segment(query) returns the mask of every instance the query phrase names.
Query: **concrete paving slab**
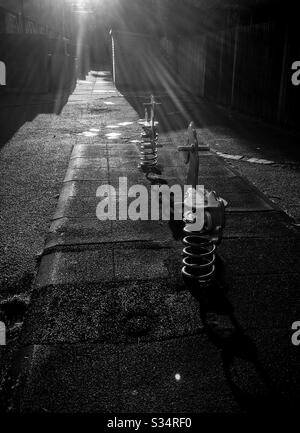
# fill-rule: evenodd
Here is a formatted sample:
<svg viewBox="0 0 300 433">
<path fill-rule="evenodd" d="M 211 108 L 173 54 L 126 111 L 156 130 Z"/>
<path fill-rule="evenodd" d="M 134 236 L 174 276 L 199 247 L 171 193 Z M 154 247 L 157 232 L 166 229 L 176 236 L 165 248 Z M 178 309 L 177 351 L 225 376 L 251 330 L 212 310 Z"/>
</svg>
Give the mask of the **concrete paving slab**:
<svg viewBox="0 0 300 433">
<path fill-rule="evenodd" d="M 250 211 L 254 212 L 265 211 L 269 211 L 273 209 L 273 207 L 265 198 L 258 194 L 252 191 L 245 192 L 226 192 L 220 196 L 228 202 L 228 206 L 226 208 L 226 212 L 237 211 Z"/>
<path fill-rule="evenodd" d="M 239 412 L 239 408 L 233 397 L 223 372 L 220 353 L 205 336 L 201 336 L 184 338 L 179 340 L 173 340 L 162 343 L 143 344 L 127 347 L 120 354 L 120 375 L 122 390 L 123 411 L 141 413 L 161 412 L 182 413 L 212 413 L 220 411 L 225 412 Z"/>
<path fill-rule="evenodd" d="M 236 176 L 228 178 L 224 182 L 224 179 L 216 177 L 214 178 L 211 177 L 208 179 L 202 175 L 201 171 L 200 173 L 199 180 L 199 184 L 205 184 L 207 189 L 216 191 L 220 195 L 227 193 L 233 193 L 238 192 L 236 193 L 247 192 L 258 192 L 256 188 L 252 185 L 251 185 L 240 176 Z"/>
<path fill-rule="evenodd" d="M 116 188 L 119 188 L 119 178 L 122 177 L 126 177 L 127 179 L 128 188 L 132 187 L 130 186 L 141 185 L 150 186 L 151 182 L 147 179 L 145 174 L 143 171 L 136 168 L 135 170 L 119 169 L 115 168 L 111 168 L 109 172 L 109 184 Z"/>
<path fill-rule="evenodd" d="M 110 176 L 110 179 L 101 181 L 93 180 L 79 180 L 64 182 L 63 187 L 60 193 L 60 199 L 62 206 L 64 201 L 70 198 L 85 199 L 92 198 L 96 197 L 96 193 L 98 188 L 106 184 L 113 186 L 116 190 L 117 202 L 118 204 L 118 197 L 124 195 L 122 190 L 119 190 L 119 176 Z M 145 174 L 140 170 L 139 172 L 137 169 L 137 174 L 132 176 L 130 172 L 128 176 L 124 176 L 127 180 L 127 192 L 131 186 L 138 185 L 143 185 L 147 187 L 151 187 L 152 180 L 148 179 Z M 161 176 L 157 176 L 153 182 L 154 183 L 160 182 L 162 178 L 163 179 L 162 184 L 166 181 Z M 178 183 L 178 179 L 170 179 L 170 184 Z M 139 183 L 137 184 L 133 183 L 136 179 Z M 128 200 L 134 199 L 134 197 L 129 197 Z M 149 196 L 150 198 L 150 192 L 148 189 Z M 99 201 L 99 198 L 96 199 Z M 169 184 L 169 178 L 168 181 Z"/>
<path fill-rule="evenodd" d="M 81 236 L 79 235 L 85 236 L 85 234 L 91 236 L 98 236 L 100 237 L 106 235 L 111 232 L 112 222 L 108 220 L 100 222 L 97 218 L 93 218 L 89 219 L 84 217 L 82 218 L 62 218 L 52 221 L 51 225 L 48 231 L 49 234 L 55 234 L 60 235 L 67 234 L 74 235 Z"/>
<path fill-rule="evenodd" d="M 281 238 L 268 239 L 264 238 L 258 239 L 248 238 L 246 248 L 244 239 L 240 239 L 224 239 L 218 250 L 219 253 L 224 260 L 229 274 L 235 275 L 244 274 L 252 275 L 255 274 L 283 274 L 292 272 L 293 269 L 299 269 L 299 239 L 289 238 L 283 243 Z"/>
<path fill-rule="evenodd" d="M 80 143 L 82 144 L 76 144 L 73 148 L 70 159 L 79 158 L 99 158 L 107 156 L 108 153 L 106 144 L 86 144 Z"/>
<path fill-rule="evenodd" d="M 199 176 L 205 177 L 209 182 L 210 178 L 213 178 L 224 179 L 224 183 L 229 178 L 237 176 L 236 175 L 236 174 L 232 172 L 229 168 L 223 165 L 219 165 L 216 167 L 212 165 L 206 165 L 208 166 L 203 166 L 199 171 Z M 174 176 L 174 173 L 178 173 L 181 178 L 183 176 L 182 169 L 181 171 L 179 166 L 177 170 L 175 169 L 177 168 L 170 168 L 166 167 L 168 168 L 164 168 L 163 173 L 168 176 Z M 186 178 L 186 177 L 185 173 L 184 176 L 184 182 Z"/>
<path fill-rule="evenodd" d="M 113 256 L 112 247 L 107 245 L 97 246 L 97 249 L 81 250 L 78 248 L 72 251 L 61 251 L 43 256 L 41 262 L 35 283 L 37 287 L 42 287 L 51 284 L 60 284 L 81 282 L 110 281 L 114 278 L 113 265 Z"/>
<path fill-rule="evenodd" d="M 86 180 L 84 181 L 77 180 L 75 181 L 64 182 L 63 186 L 60 193 L 60 199 L 64 200 L 70 197 L 77 197 L 77 199 L 92 197 L 96 197 L 96 193 L 99 186 L 104 184 L 105 181 L 99 181 L 97 180 L 91 181 Z"/>
<path fill-rule="evenodd" d="M 127 147 L 127 143 L 125 147 L 124 144 L 122 147 L 117 145 L 113 147 L 109 145 L 106 147 L 108 147 L 107 151 L 110 158 L 114 157 L 118 158 L 133 159 L 139 158 L 140 155 L 137 146 L 131 146 Z"/>
<path fill-rule="evenodd" d="M 170 250 L 161 248 L 155 249 L 141 248 L 137 249 L 123 246 L 121 249 L 116 246 L 114 253 L 115 273 L 115 278 L 121 280 L 131 279 L 132 280 L 139 280 L 163 278 L 168 278 L 169 274 L 165 262 L 168 258 L 170 254 Z"/>
<path fill-rule="evenodd" d="M 184 191 L 185 179 L 186 175 L 182 175 L 180 178 L 166 175 L 162 169 L 161 174 L 153 174 L 149 175 L 148 181 L 148 185 L 157 185 L 161 186 L 163 185 L 167 185 L 170 187 L 174 185 L 178 185 L 181 186 L 183 192 Z M 172 173 L 175 175 L 179 175 L 179 173 Z"/>
<path fill-rule="evenodd" d="M 66 217 L 71 218 L 85 218 L 89 219 L 93 218 L 97 218 L 96 213 L 97 206 L 101 199 L 97 197 L 80 197 L 80 200 L 76 197 L 71 196 L 66 199 L 60 199 L 60 200 L 57 206 L 56 211 L 53 217 L 53 220 Z"/>
<path fill-rule="evenodd" d="M 173 238 L 172 234 L 169 228 L 168 222 L 152 221 L 99 221 L 96 217 L 88 219 L 84 217 L 78 218 L 70 218 L 66 217 L 57 219 L 52 222 L 50 229 L 45 242 L 45 249 L 54 248 L 55 246 L 92 244 L 112 242 L 143 241 L 150 241 L 152 240 L 172 242 Z"/>
<path fill-rule="evenodd" d="M 101 354 L 106 357 L 102 359 L 98 351 L 99 345 L 84 345 L 36 346 L 36 353 L 29 357 L 27 371 L 34 371 L 34 375 L 22 372 L 26 379 L 24 390 L 21 397 L 21 411 L 40 411 L 41 407 L 50 411 L 65 411 L 74 410 L 77 404 L 78 387 L 83 404 L 78 411 L 82 412 L 86 410 L 99 411 L 87 396 L 82 397 L 82 385 L 74 363 L 79 361 L 81 372 L 86 363 L 85 356 L 91 363 L 90 349 L 97 351 L 97 362 L 92 362 L 92 369 L 85 371 L 86 383 L 94 383 L 96 374 L 93 367 L 104 369 L 98 364 L 110 359 L 110 366 L 115 378 L 118 371 L 118 386 L 116 390 L 111 373 L 105 367 L 106 379 L 110 386 L 110 390 L 101 384 L 100 388 L 107 394 L 105 401 L 119 393 L 120 397 L 119 411 L 124 412 L 179 412 L 212 413 L 241 412 L 247 408 L 246 402 L 256 401 L 256 405 L 263 404 L 260 410 L 266 411 L 272 409 L 272 405 L 278 403 L 283 410 L 283 404 L 294 407 L 295 401 L 290 392 L 296 380 L 298 360 L 297 352 L 290 342 L 290 332 L 286 330 L 274 329 L 270 332 L 252 329 L 246 331 L 249 354 L 246 358 L 242 353 L 232 351 L 222 358 L 220 349 L 213 344 L 207 336 L 202 335 L 160 342 L 147 342 L 123 347 L 109 345 L 110 353 L 106 351 L 108 346 L 101 345 Z M 53 406 L 51 395 L 55 394 L 68 395 L 68 402 L 58 399 L 59 406 Z M 54 369 L 54 380 L 47 386 L 49 376 L 44 370 L 50 367 L 48 373 Z M 84 357 L 80 356 L 80 351 L 75 358 L 73 350 L 77 351 L 79 347 L 85 347 Z M 286 368 L 286 356 L 287 352 L 289 356 L 289 368 Z M 118 363 L 112 361 L 115 352 L 118 356 Z M 60 384 L 59 389 L 55 389 L 57 376 Z M 61 365 L 60 359 L 69 360 Z M 67 348 L 69 356 L 66 357 L 65 348 Z M 39 353 L 39 346 L 44 349 Z M 106 405 L 105 412 L 110 411 Z M 278 350 L 283 356 L 278 356 Z M 85 405 L 86 397 L 89 402 Z M 72 379 L 70 383 L 70 370 Z"/>
<path fill-rule="evenodd" d="M 123 157 L 123 155 L 119 157 L 113 156 L 109 156 L 109 165 L 110 169 L 114 168 L 121 168 L 125 170 L 129 169 L 130 170 L 137 170 L 138 168 L 139 162 L 139 158 L 137 154 L 136 158 L 132 157 L 128 158 L 124 155 Z"/>
<path fill-rule="evenodd" d="M 99 181 L 104 182 L 102 181 L 107 181 L 109 177 L 108 175 L 108 171 L 107 169 L 99 168 L 101 169 L 94 168 L 90 168 L 85 170 L 76 168 L 72 168 L 70 167 L 67 171 L 63 182 L 67 182 L 77 180 L 83 180 L 81 181 L 88 180 Z"/>
<path fill-rule="evenodd" d="M 296 320 L 297 314 L 299 310 L 300 300 L 299 289 L 299 274 L 294 274 L 275 275 L 269 275 L 261 274 L 240 276 L 226 275 L 226 289 L 224 295 L 220 293 L 218 298 L 216 291 L 211 302 L 211 310 L 219 308 L 222 312 L 222 305 L 226 315 L 226 302 L 229 313 L 232 307 L 232 313 L 240 325 L 244 328 L 259 328 L 263 329 L 284 328 L 289 329 L 292 322 Z M 218 315 L 215 316 L 216 323 L 218 323 Z"/>
<path fill-rule="evenodd" d="M 28 357 L 27 370 L 21 372 L 25 379 L 25 383 L 20 400 L 20 413 L 96 413 L 117 412 L 121 409 L 119 396 L 118 375 L 118 355 L 117 348 L 111 345 L 89 345 L 79 344 L 77 345 L 69 345 L 49 346 L 41 345 L 31 346 L 29 351 L 25 353 Z"/>
<path fill-rule="evenodd" d="M 236 172 L 235 174 L 228 165 L 222 164 L 220 162 L 217 164 L 213 163 L 208 165 L 205 161 L 205 163 L 199 165 L 199 176 L 204 176 L 209 178 L 212 177 L 220 178 L 225 177 L 226 179 L 229 178 L 236 176 Z"/>
<path fill-rule="evenodd" d="M 97 185 L 100 186 L 106 184 L 108 184 L 112 186 L 116 191 L 117 197 L 119 197 L 119 189 L 120 185 L 119 180 L 122 177 L 127 179 L 127 186 L 128 190 L 133 186 L 140 185 L 144 185 L 148 190 L 148 188 L 151 184 L 150 180 L 148 179 L 142 171 L 137 169 L 135 174 L 128 172 L 127 171 L 127 175 L 125 171 L 119 175 L 117 171 L 114 171 L 112 174 L 110 171 L 109 177 L 109 181 L 102 181 Z"/>
<path fill-rule="evenodd" d="M 69 169 L 73 168 L 76 169 L 87 169 L 92 168 L 108 170 L 108 164 L 106 156 L 101 158 L 99 157 L 96 158 L 74 158 L 70 161 L 69 165 Z"/>
<path fill-rule="evenodd" d="M 224 275 L 217 273 L 217 280 L 225 282 L 225 292 L 218 290 L 207 291 L 209 303 L 209 313 L 215 323 L 222 327 L 222 318 L 233 313 L 237 321 L 244 327 L 256 327 L 261 326 L 265 328 L 274 326 L 281 327 L 289 326 L 286 321 L 292 317 L 296 317 L 300 302 L 300 298 L 297 287 L 299 287 L 299 275 L 291 273 L 277 274 L 254 273 L 250 275 L 237 275 L 226 268 Z M 178 286 L 182 280 L 181 273 L 181 263 L 180 248 L 173 250 L 173 254 L 166 262 L 173 281 L 177 280 Z M 271 304 L 273 308 L 268 308 Z"/>
<path fill-rule="evenodd" d="M 263 238 L 267 237 L 272 238 L 275 232 L 277 238 L 290 238 L 299 237 L 298 232 L 291 224 L 291 220 L 282 212 L 275 211 L 261 212 L 226 212 L 226 226 L 223 234 L 225 239 L 226 238 L 258 237 Z M 246 238 L 244 242 L 247 242 Z"/>
<path fill-rule="evenodd" d="M 290 344 L 290 334 L 285 330 L 275 329 L 271 332 L 252 330 L 247 331 L 249 351 L 252 347 L 252 355 L 249 360 L 234 354 L 222 360 L 221 351 L 204 335 L 153 343 L 141 343 L 124 347 L 101 344 L 88 345 L 84 344 L 51 346 L 41 345 L 32 346 L 26 353 L 28 359 L 20 377 L 26 382 L 19 400 L 21 412 L 132 412 L 217 413 L 239 413 L 259 405 L 256 409 L 268 414 L 276 408 L 284 410 L 285 404 L 291 409 L 296 407 L 297 395 L 290 395 L 295 383 L 299 379 L 297 350 Z M 287 353 L 290 361 L 289 368 L 286 368 L 286 357 Z"/>
<path fill-rule="evenodd" d="M 33 296 L 34 301 L 28 313 L 28 318 L 22 334 L 22 343 L 26 345 L 31 344 L 55 344 L 88 342 L 92 344 L 99 342 L 118 343 L 126 341 L 126 337 L 122 330 L 126 322 L 126 315 L 124 311 L 120 311 L 121 306 L 118 300 L 118 293 L 114 285 L 93 284 L 89 283 L 79 284 L 61 284 L 44 287 L 42 291 L 37 291 Z"/>
<path fill-rule="evenodd" d="M 264 329 L 270 328 L 271 329 L 277 328 L 290 329 L 292 323 L 297 320 L 299 314 L 300 298 L 299 288 L 300 282 L 299 274 L 285 274 L 277 276 L 269 276 L 262 278 L 255 277 L 253 281 L 257 284 L 253 284 L 254 290 L 254 308 L 252 324 L 257 327 L 261 326 Z"/>
<path fill-rule="evenodd" d="M 107 149 L 110 155 L 113 156 L 115 152 L 123 152 L 121 153 L 125 155 L 128 154 L 130 155 L 132 153 L 133 155 L 137 153 L 135 152 L 138 152 L 138 147 L 135 143 L 125 142 L 121 142 L 119 141 L 114 143 L 110 142 L 107 143 Z"/>
<path fill-rule="evenodd" d="M 71 218 L 85 218 L 89 219 L 96 218 L 100 218 L 99 212 L 102 211 L 103 206 L 99 207 L 104 199 L 104 193 L 99 196 L 91 196 L 85 197 L 73 195 L 75 194 L 74 187 L 75 182 L 72 183 L 68 182 L 67 188 L 64 188 L 60 197 L 53 220 L 66 217 Z M 112 196 L 112 201 L 115 205 L 115 211 L 111 218 L 117 220 L 126 218 L 126 220 L 130 225 L 132 221 L 129 218 L 138 218 L 132 215 L 133 210 L 130 207 L 140 198 L 136 189 L 131 192 L 132 196 L 128 197 L 132 185 L 128 182 L 127 189 L 119 189 L 117 184 L 112 182 L 109 188 L 116 187 L 115 192 L 115 196 Z M 153 200 L 151 200 L 151 192 L 145 189 L 147 196 L 143 196 L 143 205 L 136 212 L 141 219 L 146 220 L 151 224 L 151 219 L 158 219 L 159 215 L 157 215 L 159 209 L 158 210 L 159 200 L 156 194 Z M 169 219 L 170 209 L 164 213 L 163 218 Z M 169 199 L 169 193 L 162 191 L 162 197 L 166 196 L 166 200 Z M 106 185 L 99 183 L 96 192 L 97 193 L 98 188 Z M 164 221 L 154 221 L 158 224 Z M 104 212 L 108 213 L 107 208 Z M 107 218 L 104 214 L 103 218 Z"/>
<path fill-rule="evenodd" d="M 112 238 L 114 242 L 121 242 L 131 240 L 159 240 L 172 242 L 170 241 L 174 240 L 167 221 L 140 221 L 112 221 Z"/>
<path fill-rule="evenodd" d="M 52 222 L 49 233 L 47 235 L 45 241 L 44 249 L 47 250 L 51 249 L 52 250 L 57 247 L 80 245 L 85 245 L 106 243 L 112 241 L 112 225 L 111 221 L 100 222 L 96 218 L 92 219 L 80 218 L 61 218 Z"/>
<path fill-rule="evenodd" d="M 249 329 L 247 333 L 254 343 L 257 349 L 257 358 L 263 368 L 263 371 L 271 383 L 273 388 L 273 392 L 279 413 L 285 410 L 296 411 L 300 400 L 300 389 L 298 385 L 300 382 L 299 357 L 299 347 L 293 345 L 291 341 L 292 332 L 290 326 L 282 328 L 264 329 Z M 295 320 L 291 317 L 291 323 Z M 237 384 L 242 382 L 235 380 Z"/>
<path fill-rule="evenodd" d="M 169 338 L 195 334 L 204 331 L 198 309 L 198 301 L 187 291 L 178 290 L 167 278 L 163 280 L 145 281 L 141 284 L 134 281 L 102 283 L 63 284 L 47 286 L 33 292 L 33 301 L 28 311 L 26 323 L 22 331 L 21 341 L 23 345 L 90 342 L 92 344 L 99 342 L 103 343 L 130 344 L 141 342 L 162 340 Z"/>
</svg>

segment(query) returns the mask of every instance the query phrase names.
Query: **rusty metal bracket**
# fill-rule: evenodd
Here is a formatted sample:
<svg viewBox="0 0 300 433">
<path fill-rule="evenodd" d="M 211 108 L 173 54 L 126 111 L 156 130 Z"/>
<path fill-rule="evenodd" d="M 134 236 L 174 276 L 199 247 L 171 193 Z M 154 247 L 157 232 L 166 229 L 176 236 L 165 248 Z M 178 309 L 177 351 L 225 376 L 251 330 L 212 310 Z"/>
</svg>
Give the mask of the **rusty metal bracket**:
<svg viewBox="0 0 300 433">
<path fill-rule="evenodd" d="M 194 122 L 191 122 L 188 127 L 187 134 L 187 141 L 186 145 L 177 147 L 178 151 L 185 152 L 184 161 L 187 165 L 189 163 L 188 173 L 187 180 L 187 185 L 192 185 L 193 188 L 196 188 L 198 184 L 199 164 L 199 156 L 198 151 L 206 151 L 210 149 L 208 145 L 203 144 L 199 144 L 198 139 L 197 132 L 195 127 Z"/>
<path fill-rule="evenodd" d="M 149 122 L 150 124 L 153 136 L 157 133 L 157 128 L 158 122 L 155 121 L 156 111 L 156 106 L 160 105 L 162 104 L 154 100 L 156 99 L 152 93 L 150 96 L 150 101 L 149 103 L 145 103 L 143 104 L 145 107 L 145 120 Z M 150 119 L 149 119 L 147 106 L 148 107 L 150 107 Z"/>
</svg>

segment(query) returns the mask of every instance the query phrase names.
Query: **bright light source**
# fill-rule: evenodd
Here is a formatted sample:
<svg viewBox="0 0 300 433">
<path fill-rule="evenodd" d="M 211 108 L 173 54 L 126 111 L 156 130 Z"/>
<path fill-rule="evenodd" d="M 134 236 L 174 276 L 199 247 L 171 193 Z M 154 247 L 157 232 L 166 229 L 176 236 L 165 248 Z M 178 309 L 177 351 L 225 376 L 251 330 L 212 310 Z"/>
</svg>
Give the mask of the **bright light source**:
<svg viewBox="0 0 300 433">
<path fill-rule="evenodd" d="M 84 0 L 73 0 L 71 4 L 72 4 L 73 10 L 76 13 L 85 14 L 89 14 L 93 13 L 93 11 L 90 7 L 90 5 L 88 1 Z"/>
<path fill-rule="evenodd" d="M 180 381 L 181 380 L 181 376 L 178 372 L 176 375 L 175 373 L 175 379 L 176 381 Z"/>
</svg>

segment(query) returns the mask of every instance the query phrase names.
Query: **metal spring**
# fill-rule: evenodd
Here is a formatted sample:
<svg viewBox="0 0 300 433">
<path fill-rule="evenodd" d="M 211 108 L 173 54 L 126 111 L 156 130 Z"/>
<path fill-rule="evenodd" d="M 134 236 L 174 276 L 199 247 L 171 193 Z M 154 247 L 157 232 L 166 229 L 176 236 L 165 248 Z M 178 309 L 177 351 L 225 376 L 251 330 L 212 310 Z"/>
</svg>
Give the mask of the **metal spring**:
<svg viewBox="0 0 300 433">
<path fill-rule="evenodd" d="M 158 158 L 158 154 L 156 146 L 151 142 L 145 142 L 141 144 L 140 149 L 140 165 L 143 167 L 152 167 L 157 165 Z"/>
<path fill-rule="evenodd" d="M 151 126 L 143 126 L 144 131 L 142 134 L 143 141 L 140 146 L 140 167 L 153 167 L 157 165 L 158 157 L 157 146 L 158 134 L 155 127 Z"/>
<path fill-rule="evenodd" d="M 209 285 L 213 280 L 215 273 L 215 253 L 216 245 L 202 232 L 189 232 L 185 227 L 184 231 L 189 234 L 182 239 L 185 245 L 183 252 L 184 257 L 182 261 L 183 265 L 182 272 L 183 278 L 188 282 L 194 283 L 197 282 L 201 285 Z"/>
</svg>

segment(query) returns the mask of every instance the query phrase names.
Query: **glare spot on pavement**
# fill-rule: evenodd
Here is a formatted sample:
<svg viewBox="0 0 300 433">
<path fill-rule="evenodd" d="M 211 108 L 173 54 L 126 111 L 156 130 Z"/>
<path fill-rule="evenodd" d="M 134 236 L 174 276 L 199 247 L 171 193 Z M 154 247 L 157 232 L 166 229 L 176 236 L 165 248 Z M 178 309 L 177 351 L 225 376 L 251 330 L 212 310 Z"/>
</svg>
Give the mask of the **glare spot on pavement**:
<svg viewBox="0 0 300 433">
<path fill-rule="evenodd" d="M 119 126 L 126 126 L 131 125 L 135 122 L 121 122 L 123 123 L 118 123 Z"/>
<path fill-rule="evenodd" d="M 116 139 L 122 134 L 120 133 L 109 133 L 104 135 L 109 139 Z"/>
<path fill-rule="evenodd" d="M 92 132 L 91 130 L 89 131 L 85 131 L 76 135 L 80 136 L 89 137 L 94 137 L 98 135 L 96 132 Z"/>
</svg>

